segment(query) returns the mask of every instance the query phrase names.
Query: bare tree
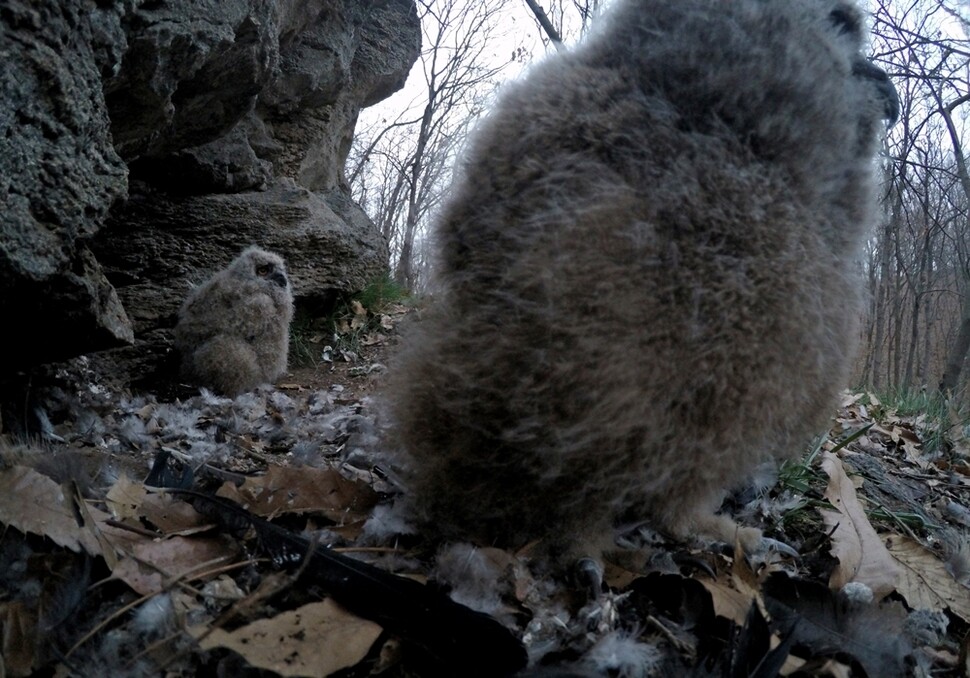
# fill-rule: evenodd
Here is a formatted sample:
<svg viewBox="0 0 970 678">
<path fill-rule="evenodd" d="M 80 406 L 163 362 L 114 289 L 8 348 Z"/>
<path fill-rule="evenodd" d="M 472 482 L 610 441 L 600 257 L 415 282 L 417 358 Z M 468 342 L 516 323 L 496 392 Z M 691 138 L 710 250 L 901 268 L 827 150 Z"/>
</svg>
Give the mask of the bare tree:
<svg viewBox="0 0 970 678">
<path fill-rule="evenodd" d="M 501 71 L 515 56 L 511 53 L 504 58 L 495 54 L 495 39 L 500 30 L 500 16 L 506 0 L 467 2 L 459 0 L 420 0 L 418 4 L 421 17 L 424 46 L 418 67 L 423 78 L 422 93 L 413 106 L 393 120 L 359 130 L 349 160 L 348 176 L 355 195 L 375 219 L 390 242 L 395 281 L 414 290 L 420 283 L 416 274 L 415 261 L 426 259 L 415 252 L 416 243 L 423 242 L 419 234 L 450 183 L 451 169 L 471 125 L 480 115 Z"/>
<path fill-rule="evenodd" d="M 594 18 L 599 14 L 603 0 L 551 0 L 547 2 L 548 11 L 536 0 L 524 0 L 534 16 L 541 31 L 558 52 L 565 49 L 564 36 L 570 36 L 576 39 L 583 37 L 588 30 Z"/>
<path fill-rule="evenodd" d="M 970 292 L 965 282 L 962 294 L 963 301 L 961 309 L 960 329 L 950 351 L 939 387 L 945 393 L 956 389 L 970 346 Z M 970 101 L 970 93 L 959 96 L 948 103 L 944 103 L 942 91 L 934 89 L 932 92 L 939 111 L 943 118 L 952 146 L 958 176 L 965 200 L 970 203 L 970 175 L 964 154 L 962 139 L 953 120 L 954 111 L 960 106 Z M 970 230 L 970 218 L 965 214 L 965 226 Z M 966 249 L 960 251 L 966 261 Z M 963 271 L 967 272 L 966 266 Z"/>
<path fill-rule="evenodd" d="M 884 218 L 871 243 L 867 264 L 872 301 L 866 331 L 866 349 L 862 377 L 875 387 L 906 388 L 938 378 L 943 389 L 955 389 L 970 342 L 970 300 L 969 270 L 961 262 L 965 261 L 967 187 L 959 177 L 963 160 L 961 119 L 952 112 L 967 100 L 970 51 L 955 8 L 945 0 L 880 0 L 874 4 L 873 41 L 874 59 L 890 73 L 902 97 L 902 121 L 891 132 L 887 147 L 889 162 Z M 966 336 L 955 329 L 966 326 Z"/>
<path fill-rule="evenodd" d="M 539 25 L 546 34 L 555 48 L 560 51 L 564 49 L 562 38 L 558 29 L 554 26 L 546 13 L 536 0 L 524 0 L 534 15 Z"/>
</svg>

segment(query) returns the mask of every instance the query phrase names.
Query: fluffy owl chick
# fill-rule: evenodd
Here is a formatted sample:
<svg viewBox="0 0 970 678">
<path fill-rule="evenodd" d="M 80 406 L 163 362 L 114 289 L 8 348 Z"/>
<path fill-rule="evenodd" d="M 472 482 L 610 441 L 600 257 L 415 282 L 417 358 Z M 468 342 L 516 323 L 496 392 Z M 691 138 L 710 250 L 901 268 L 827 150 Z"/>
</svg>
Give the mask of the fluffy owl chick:
<svg viewBox="0 0 970 678">
<path fill-rule="evenodd" d="M 244 251 L 226 268 L 192 291 L 183 304 L 175 331 L 175 345 L 182 358 L 182 376 L 192 383 L 232 396 L 278 378 L 286 370 L 288 353 L 288 330 L 293 312 L 293 299 L 283 260 L 279 255 L 251 246 Z"/>
<path fill-rule="evenodd" d="M 463 175 L 437 225 L 441 297 L 400 356 L 389 395 L 414 512 L 440 535 L 514 547 L 538 538 L 590 552 L 620 519 L 641 518 L 674 535 L 735 539 L 735 523 L 715 514 L 725 494 L 765 458 L 794 456 L 825 423 L 853 352 L 861 308 L 856 259 L 873 211 L 874 155 L 883 118 L 895 118 L 899 103 L 885 73 L 862 58 L 862 18 L 855 5 L 827 0 L 620 0 L 583 47 L 540 65 L 505 92 L 471 144 Z M 740 535 L 750 545 L 761 535 L 751 528 Z"/>
</svg>

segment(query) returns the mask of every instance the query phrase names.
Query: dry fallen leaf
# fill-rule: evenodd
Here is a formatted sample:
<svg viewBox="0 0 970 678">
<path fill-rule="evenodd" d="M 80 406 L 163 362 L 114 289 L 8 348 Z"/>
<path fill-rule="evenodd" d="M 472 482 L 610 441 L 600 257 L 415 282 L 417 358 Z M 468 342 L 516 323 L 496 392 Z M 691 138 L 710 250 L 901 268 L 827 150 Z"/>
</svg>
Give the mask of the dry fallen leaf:
<svg viewBox="0 0 970 678">
<path fill-rule="evenodd" d="M 870 523 L 856 493 L 854 485 L 845 472 L 840 459 L 827 451 L 822 458 L 822 467 L 829 477 L 829 483 L 824 497 L 835 507 L 835 511 L 824 509 L 820 511 L 826 525 L 832 530 L 832 554 L 839 563 L 832 573 L 829 584 L 833 589 L 840 589 L 848 583 L 855 582 L 867 585 L 874 593 L 876 600 L 880 600 L 894 590 L 899 576 L 899 567 Z"/>
<path fill-rule="evenodd" d="M 951 444 L 953 453 L 964 458 L 970 457 L 970 444 L 964 432 L 964 428 L 963 417 L 959 410 L 951 399 L 947 399 L 946 403 L 948 420 L 950 424 L 947 434 Z"/>
<path fill-rule="evenodd" d="M 219 646 L 238 652 L 251 666 L 270 670 L 284 676 L 304 676 L 314 678 L 324 678 L 341 669 L 356 665 L 364 658 L 383 630 L 380 626 L 352 615 L 328 598 L 319 603 L 312 603 L 267 619 L 259 620 L 230 632 L 217 628 L 200 640 L 200 645 L 205 651 Z M 205 628 L 197 627 L 189 630 L 196 636 L 201 636 Z"/>
<path fill-rule="evenodd" d="M 899 535 L 886 535 L 885 540 L 891 554 L 900 564 L 900 574 L 897 589 L 910 607 L 915 609 L 922 608 L 940 611 L 947 608 L 965 621 L 970 621 L 970 592 L 953 578 L 938 557 L 913 539 Z"/>
<path fill-rule="evenodd" d="M 117 563 L 119 544 L 126 543 L 130 536 L 130 532 L 107 524 L 110 516 L 94 507 L 87 504 L 81 497 L 76 485 L 72 483 L 72 488 L 75 495 L 75 505 L 78 517 L 82 524 L 90 526 L 91 531 L 99 545 L 100 554 L 104 559 L 109 569 L 113 569 Z"/>
<path fill-rule="evenodd" d="M 38 620 L 36 610 L 29 609 L 23 601 L 8 601 L 0 604 L 0 629 L 2 633 L 0 640 L 0 668 L 4 669 L 5 674 L 14 677 L 32 675 L 36 657 L 36 641 Z"/>
<path fill-rule="evenodd" d="M 141 505 L 141 516 L 165 535 L 177 535 L 186 536 L 212 528 L 211 523 L 206 523 L 204 518 L 188 503 L 173 498 L 170 494 L 161 492 L 154 492 L 147 495 Z"/>
<path fill-rule="evenodd" d="M 854 404 L 863 398 L 866 394 L 859 392 L 854 392 L 845 390 L 840 394 L 841 398 L 840 407 L 844 408 Z"/>
<path fill-rule="evenodd" d="M 115 518 L 120 521 L 133 521 L 137 522 L 140 516 L 140 507 L 147 494 L 144 484 L 130 480 L 126 475 L 121 475 L 108 492 L 106 496 L 107 505 Z"/>
<path fill-rule="evenodd" d="M 191 574 L 199 575 L 221 563 L 229 562 L 236 555 L 236 548 L 227 540 L 211 538 L 193 538 L 173 537 L 169 539 L 147 539 L 130 547 L 126 557 L 121 557 L 112 571 L 114 577 L 123 581 L 141 595 L 161 592 L 175 579 Z"/>
<path fill-rule="evenodd" d="M 696 577 L 712 596 L 715 614 L 730 619 L 739 625 L 743 625 L 753 602 L 757 599 L 755 595 L 751 590 L 739 591 L 733 586 L 737 583 L 730 578 L 720 577 L 716 580 L 703 576 Z"/>
<path fill-rule="evenodd" d="M 27 467 L 14 466 L 0 472 L 0 523 L 24 532 L 48 537 L 55 543 L 76 552 L 83 550 L 93 556 L 102 555 L 102 548 L 92 525 L 84 521 L 75 510 L 74 499 L 55 481 Z"/>
<path fill-rule="evenodd" d="M 377 493 L 366 484 L 344 478 L 338 471 L 327 469 L 270 466 L 264 476 L 248 478 L 240 488 L 228 482 L 218 490 L 217 495 L 231 499 L 245 506 L 254 513 L 261 516 L 272 516 L 284 513 L 318 513 L 336 522 L 365 519 L 377 501 Z"/>
<path fill-rule="evenodd" d="M 959 671 L 958 675 L 962 676 L 970 676 L 970 634 L 966 634 L 960 644 L 960 651 L 958 661 L 958 667 Z"/>
</svg>

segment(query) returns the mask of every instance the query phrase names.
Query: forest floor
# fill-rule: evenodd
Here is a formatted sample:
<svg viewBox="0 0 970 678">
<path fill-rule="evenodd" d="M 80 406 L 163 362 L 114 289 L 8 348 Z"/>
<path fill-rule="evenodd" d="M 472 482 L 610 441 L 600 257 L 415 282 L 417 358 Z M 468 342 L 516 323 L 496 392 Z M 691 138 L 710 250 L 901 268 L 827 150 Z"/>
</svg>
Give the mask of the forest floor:
<svg viewBox="0 0 970 678">
<path fill-rule="evenodd" d="M 757 525 L 773 540 L 761 552 L 745 555 L 737 545 L 674 542 L 643 528 L 627 531 L 603 563 L 584 562 L 570 578 L 539 571 L 524 552 L 459 544 L 438 547 L 426 542 L 393 510 L 399 491 L 387 460 L 378 396 L 398 323 L 407 313 L 402 307 L 375 318 L 353 312 L 343 327 L 355 340 L 341 349 L 325 345 L 324 336 L 306 333 L 305 360 L 272 386 L 230 400 L 188 389 L 181 398 L 113 392 L 78 362 L 75 372 L 40 404 L 51 427 L 29 442 L 0 436 L 0 675 L 155 676 L 627 676 L 968 676 L 970 615 L 970 447 L 957 414 L 941 407 L 933 412 L 902 411 L 867 393 L 845 393 L 828 435 L 801 462 L 788 464 L 766 485 L 737 494 L 724 506 L 744 524 Z"/>
</svg>

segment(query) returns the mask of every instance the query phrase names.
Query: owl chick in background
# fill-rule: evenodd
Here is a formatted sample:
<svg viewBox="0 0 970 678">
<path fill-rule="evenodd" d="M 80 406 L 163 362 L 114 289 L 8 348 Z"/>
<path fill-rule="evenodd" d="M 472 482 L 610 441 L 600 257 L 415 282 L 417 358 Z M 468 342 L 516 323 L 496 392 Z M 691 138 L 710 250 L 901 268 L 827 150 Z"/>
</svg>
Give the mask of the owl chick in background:
<svg viewBox="0 0 970 678">
<path fill-rule="evenodd" d="M 471 145 L 462 175 L 437 225 L 439 299 L 396 361 L 389 396 L 410 510 L 436 536 L 514 548 L 539 539 L 554 553 L 589 554 L 609 545 L 616 522 L 635 518 L 677 537 L 701 536 L 756 546 L 761 533 L 716 513 L 727 491 L 742 483 L 760 461 L 797 455 L 825 425 L 854 353 L 861 307 L 857 257 L 874 212 L 874 157 L 884 120 L 897 117 L 899 102 L 886 74 L 863 58 L 863 17 L 855 4 L 828 0 L 619 0 L 582 47 L 548 60 L 505 91 Z"/>
<path fill-rule="evenodd" d="M 293 299 L 283 260 L 280 256 L 253 246 L 245 250 L 227 267 L 193 290 L 183 304 L 175 330 L 175 347 L 180 352 L 182 377 L 194 385 L 205 387 L 226 395 L 233 396 L 277 379 L 287 368 L 289 326 L 293 313 Z"/>
</svg>

